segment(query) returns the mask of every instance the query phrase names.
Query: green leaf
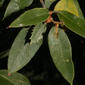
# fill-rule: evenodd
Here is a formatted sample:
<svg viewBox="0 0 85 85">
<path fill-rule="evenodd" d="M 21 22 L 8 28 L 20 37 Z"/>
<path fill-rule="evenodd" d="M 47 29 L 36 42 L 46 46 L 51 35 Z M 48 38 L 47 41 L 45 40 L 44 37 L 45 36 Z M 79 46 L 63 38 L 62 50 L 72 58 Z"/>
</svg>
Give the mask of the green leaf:
<svg viewBox="0 0 85 85">
<path fill-rule="evenodd" d="M 0 53 L 0 59 L 7 57 L 9 53 L 9 49 L 6 50 Z"/>
<path fill-rule="evenodd" d="M 56 67 L 65 79 L 71 84 L 73 83 L 74 73 L 74 68 L 72 60 L 72 55 L 71 46 L 67 36 L 63 30 L 59 29 L 58 31 L 58 35 L 57 36 L 55 27 L 53 27 L 50 32 L 48 36 L 48 42 L 51 56 Z"/>
<path fill-rule="evenodd" d="M 84 29 L 85 25 L 85 20 L 70 13 L 65 11 L 61 11 L 63 12 L 59 12 L 58 15 L 59 19 L 64 22 L 64 25 L 69 29 L 79 35 L 85 38 L 85 27 Z"/>
<path fill-rule="evenodd" d="M 5 18 L 11 14 L 25 8 L 26 7 L 27 7 L 32 4 L 33 0 L 10 0 L 10 1 L 6 10 L 4 17 Z"/>
<path fill-rule="evenodd" d="M 0 84 L 3 85 L 30 85 L 30 83 L 28 79 L 26 77 L 19 73 L 14 73 L 9 76 L 8 75 L 8 71 L 6 70 L 0 70 Z"/>
<path fill-rule="evenodd" d="M 34 25 L 44 21 L 48 18 L 49 14 L 48 10 L 44 8 L 35 8 L 31 10 L 29 10 L 24 13 L 14 21 L 12 23 L 10 26 L 11 27 L 19 27 L 31 25 Z"/>
<path fill-rule="evenodd" d="M 8 66 L 9 73 L 12 73 L 17 71 L 24 67 L 26 64 L 30 62 L 30 61 L 38 50 L 42 44 L 43 40 L 43 37 L 41 38 L 42 37 L 38 38 L 40 36 L 42 36 L 42 33 L 46 31 L 44 30 L 46 30 L 44 25 L 40 25 L 36 27 L 40 27 L 37 29 L 41 30 L 40 29 L 42 30 L 41 34 L 39 34 L 38 36 L 35 41 L 35 38 L 32 38 L 30 43 L 26 43 L 26 44 L 22 41 L 25 39 L 22 39 L 26 36 L 23 36 L 23 32 L 22 30 L 16 38 L 12 46 L 10 53 L 9 52 Z M 38 33 L 37 30 L 36 33 Z M 34 36 L 34 33 L 33 34 Z"/>
<path fill-rule="evenodd" d="M 84 20 L 84 16 L 79 5 L 79 4 L 77 0 L 74 0 L 74 3 L 78 11 L 79 17 L 83 18 Z"/>
<path fill-rule="evenodd" d="M 0 6 L 1 8 L 4 2 L 4 0 L 0 0 Z"/>
<path fill-rule="evenodd" d="M 79 16 L 78 10 L 76 6 L 75 5 L 74 0 L 60 0 L 56 5 L 54 10 L 57 11 L 66 11 L 71 13 L 77 16 Z"/>
<path fill-rule="evenodd" d="M 49 8 L 54 1 L 57 1 L 55 0 L 45 0 L 45 4 L 46 8 Z"/>
<path fill-rule="evenodd" d="M 10 70 L 14 70 L 12 69 L 16 66 L 14 65 L 18 56 L 20 57 L 22 56 L 19 56 L 20 54 L 23 50 L 25 42 L 25 38 L 27 33 L 27 29 L 24 28 L 24 30 L 23 28 L 17 36 L 13 44 L 9 53 L 8 64 L 8 69 L 10 73 Z M 17 61 L 17 65 L 18 67 L 18 63 Z M 20 60 L 20 59 L 19 58 L 19 60 Z M 13 66 L 13 67 L 12 68 L 12 66 Z"/>
<path fill-rule="evenodd" d="M 4 78 L 0 76 L 0 84 L 3 85 L 13 85 L 13 84 Z"/>
</svg>

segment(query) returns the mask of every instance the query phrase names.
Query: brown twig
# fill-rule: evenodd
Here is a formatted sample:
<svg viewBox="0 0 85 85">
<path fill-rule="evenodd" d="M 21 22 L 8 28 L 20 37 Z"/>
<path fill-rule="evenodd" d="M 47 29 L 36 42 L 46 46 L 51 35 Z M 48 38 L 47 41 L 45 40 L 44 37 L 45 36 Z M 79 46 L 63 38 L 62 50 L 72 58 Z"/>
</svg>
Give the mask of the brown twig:
<svg viewBox="0 0 85 85">
<path fill-rule="evenodd" d="M 53 23 L 56 24 L 60 24 L 61 25 L 65 23 L 58 21 L 56 21 L 52 20 Z"/>
<path fill-rule="evenodd" d="M 41 3 L 43 8 L 46 8 L 43 0 L 40 0 L 40 4 Z"/>
<path fill-rule="evenodd" d="M 52 21 L 53 25 L 54 23 L 56 28 L 55 29 L 57 35 L 58 37 L 58 29 L 59 25 L 63 25 L 64 23 L 65 22 L 55 21 L 53 19 L 52 14 L 56 12 L 53 11 L 49 11 L 49 16 L 47 20 L 46 19 L 45 23 L 51 23 Z"/>
</svg>

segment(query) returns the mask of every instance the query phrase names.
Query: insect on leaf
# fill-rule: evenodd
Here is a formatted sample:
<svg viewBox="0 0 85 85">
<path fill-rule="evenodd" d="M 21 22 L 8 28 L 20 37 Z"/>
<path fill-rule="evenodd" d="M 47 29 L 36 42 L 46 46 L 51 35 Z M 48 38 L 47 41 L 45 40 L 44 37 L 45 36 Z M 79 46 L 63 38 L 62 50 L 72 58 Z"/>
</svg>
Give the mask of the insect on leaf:
<svg viewBox="0 0 85 85">
<path fill-rule="evenodd" d="M 9 54 L 8 63 L 8 69 L 9 73 L 12 73 L 17 71 L 24 67 L 26 64 L 30 62 L 30 61 L 34 56 L 42 44 L 43 40 L 43 35 L 42 35 L 46 30 L 46 29 L 45 25 L 41 24 L 38 24 L 34 29 L 32 35 L 31 39 L 30 37 L 31 41 L 29 44 L 28 41 L 25 45 L 25 41 L 26 31 L 27 33 L 26 29 L 21 30 L 21 31 L 16 38 L 13 44 Z M 35 33 L 36 31 L 36 35 Z"/>
</svg>

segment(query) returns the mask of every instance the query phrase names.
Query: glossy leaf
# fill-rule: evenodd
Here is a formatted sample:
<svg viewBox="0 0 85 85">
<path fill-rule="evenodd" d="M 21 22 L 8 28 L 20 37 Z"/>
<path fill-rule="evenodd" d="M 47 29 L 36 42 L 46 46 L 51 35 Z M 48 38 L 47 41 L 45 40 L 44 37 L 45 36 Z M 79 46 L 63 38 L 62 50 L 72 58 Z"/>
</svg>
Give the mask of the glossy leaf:
<svg viewBox="0 0 85 85">
<path fill-rule="evenodd" d="M 73 83 L 74 73 L 74 68 L 72 60 L 72 55 L 71 46 L 67 36 L 63 30 L 59 29 L 58 34 L 57 36 L 55 27 L 53 27 L 50 32 L 48 36 L 48 42 L 51 56 L 56 67 L 65 79 L 71 84 Z"/>
<path fill-rule="evenodd" d="M 55 0 L 45 0 L 45 4 L 46 8 L 49 8 L 54 1 L 57 1 Z"/>
<path fill-rule="evenodd" d="M 48 18 L 49 14 L 48 10 L 44 8 L 35 8 L 31 10 L 29 10 L 24 13 L 13 22 L 12 23 L 10 26 L 11 27 L 19 27 L 31 25 L 34 25 L 44 21 Z"/>
<path fill-rule="evenodd" d="M 60 20 L 63 21 L 65 26 L 72 31 L 81 36 L 85 38 L 85 27 L 84 29 L 85 25 L 85 19 L 83 19 L 72 14 L 68 12 L 64 11 L 60 12 L 58 14 Z"/>
<path fill-rule="evenodd" d="M 9 76 L 8 75 L 8 71 L 6 70 L 0 70 L 0 84 L 3 85 L 30 85 L 30 83 L 28 79 L 24 76 L 23 75 L 18 73 L 14 73 Z"/>
<path fill-rule="evenodd" d="M 5 13 L 4 18 L 8 16 L 13 13 L 25 8 L 26 7 L 27 7 L 32 4 L 33 0 L 10 0 L 10 1 L 7 8 Z"/>
<path fill-rule="evenodd" d="M 34 43 L 34 39 L 36 38 L 30 40 L 33 42 L 27 43 L 26 44 L 23 42 L 23 38 L 26 36 L 23 36 L 23 31 L 20 32 L 20 33 L 15 40 L 12 46 L 9 56 L 8 63 L 8 67 L 9 73 L 12 73 L 17 71 L 24 67 L 29 61 L 30 63 L 30 61 L 38 50 L 42 44 L 43 38 L 44 37 L 40 38 L 42 37 L 38 38 L 38 37 L 42 35 L 42 33 L 47 29 L 44 29 L 45 26 L 40 25 L 40 29 L 43 29 L 41 34 L 39 34 L 39 35 L 36 39 Z"/>
<path fill-rule="evenodd" d="M 66 11 L 71 13 L 77 16 L 79 16 L 77 7 L 75 5 L 74 0 L 60 0 L 56 5 L 54 10 L 57 11 Z"/>
</svg>

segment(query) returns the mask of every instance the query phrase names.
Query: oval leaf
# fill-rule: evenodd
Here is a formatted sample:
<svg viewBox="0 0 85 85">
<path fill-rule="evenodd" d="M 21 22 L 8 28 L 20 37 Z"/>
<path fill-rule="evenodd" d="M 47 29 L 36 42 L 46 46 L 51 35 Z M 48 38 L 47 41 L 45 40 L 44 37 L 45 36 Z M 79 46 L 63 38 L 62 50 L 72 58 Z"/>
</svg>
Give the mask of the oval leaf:
<svg viewBox="0 0 85 85">
<path fill-rule="evenodd" d="M 34 25 L 44 21 L 48 18 L 49 14 L 48 10 L 43 8 L 35 8 L 31 10 L 29 10 L 24 13 L 13 22 L 10 26 L 11 27 L 19 27 L 31 25 Z"/>
<path fill-rule="evenodd" d="M 28 79 L 24 76 L 18 73 L 14 73 L 9 76 L 8 75 L 8 71 L 6 70 L 0 70 L 0 84 L 3 85 L 30 85 L 30 83 Z"/>
<path fill-rule="evenodd" d="M 48 36 L 48 42 L 51 56 L 56 67 L 65 79 L 71 84 L 73 83 L 74 73 L 74 68 L 72 60 L 72 55 L 71 46 L 69 41 L 68 38 L 63 30 L 59 29 L 58 35 L 57 35 L 55 30 L 57 29 L 53 28 L 52 28 Z"/>
<path fill-rule="evenodd" d="M 10 53 L 9 52 L 8 66 L 9 73 L 12 73 L 17 71 L 24 67 L 29 61 L 30 63 L 30 61 L 38 50 L 42 44 L 43 40 L 43 37 L 39 37 L 42 36 L 42 33 L 45 32 L 46 28 L 45 30 L 45 25 L 42 24 L 36 27 L 40 27 L 36 29 L 39 29 L 40 32 L 40 30 L 43 31 L 39 34 L 38 30 L 35 32 L 38 33 L 38 37 L 32 38 L 30 43 L 26 43 L 26 44 L 22 41 L 25 40 L 21 37 L 23 37 L 22 33 L 23 35 L 23 31 L 20 32 L 20 33 L 16 38 L 12 46 Z M 33 34 L 34 36 L 34 31 Z M 35 41 L 35 38 L 36 38 L 36 39 Z"/>
<path fill-rule="evenodd" d="M 26 34 L 27 34 L 27 29 L 22 29 L 18 35 L 17 36 L 15 40 L 9 53 L 8 62 L 8 69 L 9 71 L 13 69 L 12 66 L 13 65 L 14 67 L 14 62 L 15 62 L 18 55 L 20 54 L 24 47 Z"/>
<path fill-rule="evenodd" d="M 8 16 L 13 13 L 25 8 L 26 7 L 27 7 L 32 4 L 33 0 L 10 0 L 10 1 L 7 8 L 5 13 L 4 18 Z"/>
<path fill-rule="evenodd" d="M 54 10 L 57 11 L 67 11 L 77 16 L 79 16 L 77 7 L 75 5 L 74 0 L 60 0 L 58 3 L 58 5 L 57 3 Z"/>
<path fill-rule="evenodd" d="M 69 29 L 79 35 L 85 38 L 85 27 L 84 29 L 85 25 L 85 20 L 74 15 L 68 12 L 64 11 L 60 12 L 58 14 L 59 19 L 64 22 L 64 25 Z"/>
</svg>

